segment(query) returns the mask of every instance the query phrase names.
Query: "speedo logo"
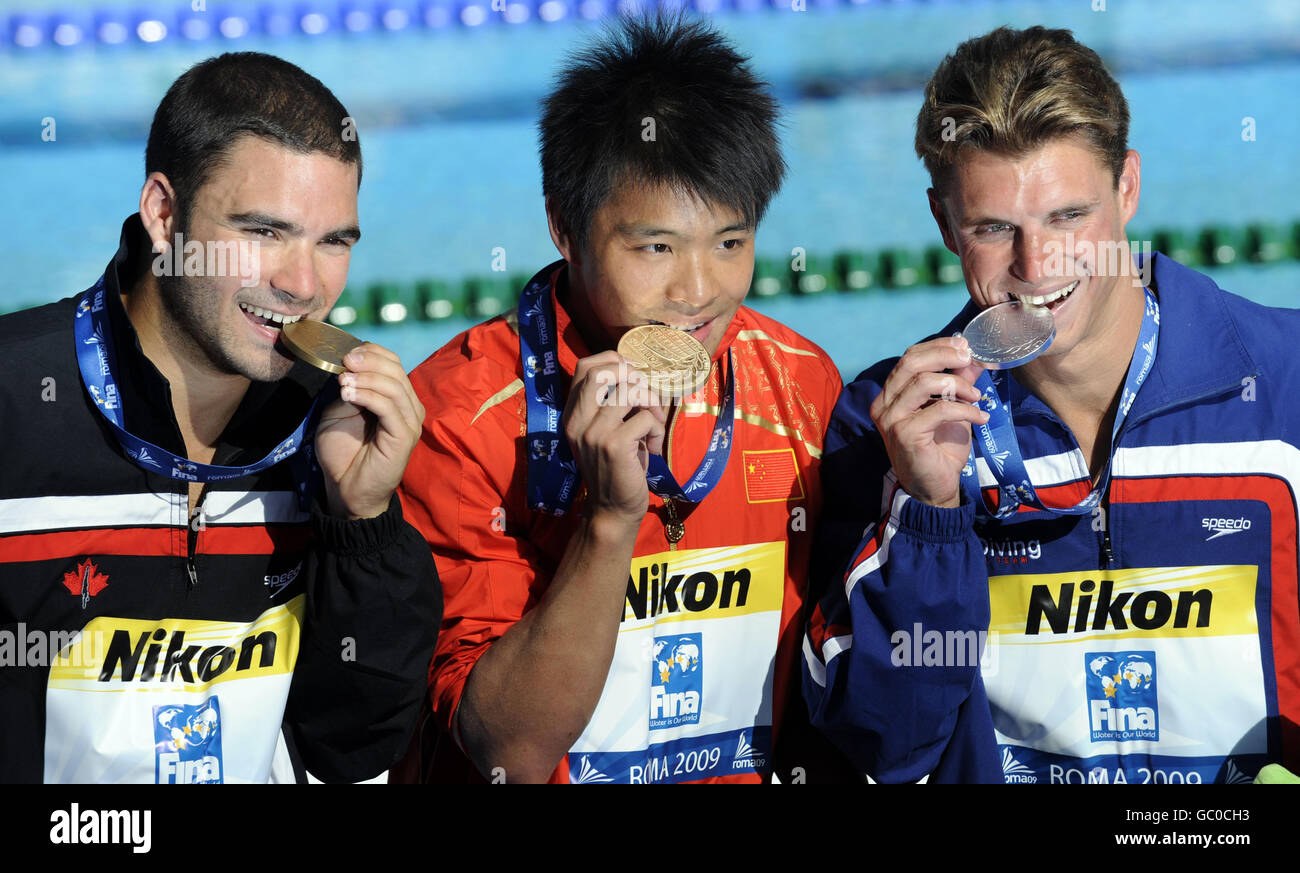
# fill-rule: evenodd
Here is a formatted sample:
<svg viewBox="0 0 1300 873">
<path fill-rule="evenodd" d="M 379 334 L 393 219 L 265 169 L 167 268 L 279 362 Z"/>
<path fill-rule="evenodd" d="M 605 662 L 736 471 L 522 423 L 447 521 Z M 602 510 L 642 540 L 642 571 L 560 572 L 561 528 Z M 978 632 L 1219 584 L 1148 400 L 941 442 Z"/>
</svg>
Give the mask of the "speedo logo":
<svg viewBox="0 0 1300 873">
<path fill-rule="evenodd" d="M 1116 594 L 1114 581 L 1085 579 L 1078 583 L 1078 603 L 1075 605 L 1076 583 L 1062 583 L 1055 592 L 1047 585 L 1035 584 L 1030 593 L 1024 634 L 1039 635 L 1045 620 L 1050 634 L 1082 633 L 1092 631 L 1140 629 L 1151 630 L 1166 628 L 1209 627 L 1214 593 L 1208 588 L 1175 591 L 1176 598 L 1164 590 L 1124 591 Z"/>
<path fill-rule="evenodd" d="M 268 596 L 273 598 L 291 584 L 296 579 L 300 572 L 302 567 L 301 561 L 287 572 L 280 574 L 269 574 L 264 577 L 264 584 L 268 590 Z"/>
<path fill-rule="evenodd" d="M 1209 541 L 1220 537 L 1245 531 L 1251 529 L 1252 523 L 1250 519 L 1242 517 L 1234 519 L 1222 518 L 1202 518 L 1201 523 L 1202 528 L 1212 533 L 1205 541 Z"/>
</svg>

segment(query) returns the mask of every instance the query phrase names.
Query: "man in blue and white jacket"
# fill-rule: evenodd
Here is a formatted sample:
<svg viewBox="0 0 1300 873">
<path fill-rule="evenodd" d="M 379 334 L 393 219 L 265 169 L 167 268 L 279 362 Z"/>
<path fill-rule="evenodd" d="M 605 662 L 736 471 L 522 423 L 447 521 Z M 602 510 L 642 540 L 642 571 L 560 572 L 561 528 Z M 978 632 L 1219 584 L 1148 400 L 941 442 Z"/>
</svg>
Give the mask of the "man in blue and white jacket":
<svg viewBox="0 0 1300 873">
<path fill-rule="evenodd" d="M 832 420 L 822 467 L 826 496 L 820 567 L 814 568 L 819 600 L 804 642 L 804 685 L 812 718 L 863 770 L 883 781 L 1104 782 L 1248 782 L 1265 763 L 1300 764 L 1300 608 L 1297 603 L 1297 486 L 1300 482 L 1300 369 L 1295 362 L 1300 312 L 1256 306 L 1162 255 L 1133 258 L 1123 231 L 1139 205 L 1140 157 L 1127 147 L 1128 104 L 1097 56 L 1065 31 L 1000 29 L 958 46 L 932 77 L 917 124 L 916 146 L 931 175 L 930 205 L 947 246 L 960 257 L 972 303 L 938 334 L 869 369 L 845 389 Z M 1012 300 L 1051 311 L 1056 338 L 1041 355 L 1018 369 L 989 372 L 973 361 L 962 331 L 979 310 Z M 1009 409 L 1016 439 L 996 429 Z"/>
</svg>

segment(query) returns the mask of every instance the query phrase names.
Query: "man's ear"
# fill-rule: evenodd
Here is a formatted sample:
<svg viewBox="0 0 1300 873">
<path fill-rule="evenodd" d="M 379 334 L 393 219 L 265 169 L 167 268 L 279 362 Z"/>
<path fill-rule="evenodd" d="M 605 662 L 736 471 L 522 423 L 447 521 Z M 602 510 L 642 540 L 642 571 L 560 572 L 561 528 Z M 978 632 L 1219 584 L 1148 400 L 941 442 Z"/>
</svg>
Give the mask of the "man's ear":
<svg viewBox="0 0 1300 873">
<path fill-rule="evenodd" d="M 931 212 L 940 230 L 944 244 L 953 254 L 960 256 L 956 243 L 956 238 L 950 225 L 944 205 L 935 188 L 926 189 Z"/>
<path fill-rule="evenodd" d="M 1127 153 L 1116 188 L 1121 216 L 1121 226 L 1127 225 L 1136 213 L 1140 197 L 1141 175 L 1141 160 L 1138 151 L 1130 149 Z"/>
<path fill-rule="evenodd" d="M 139 205 L 139 212 L 145 229 L 152 241 L 154 253 L 169 251 L 179 220 L 179 216 L 174 188 L 163 173 L 155 171 L 147 177 L 141 191 Z"/>
<path fill-rule="evenodd" d="M 554 244 L 564 260 L 572 264 L 576 262 L 579 251 L 576 241 L 556 211 L 552 200 L 548 197 L 545 202 L 549 233 Z"/>
</svg>

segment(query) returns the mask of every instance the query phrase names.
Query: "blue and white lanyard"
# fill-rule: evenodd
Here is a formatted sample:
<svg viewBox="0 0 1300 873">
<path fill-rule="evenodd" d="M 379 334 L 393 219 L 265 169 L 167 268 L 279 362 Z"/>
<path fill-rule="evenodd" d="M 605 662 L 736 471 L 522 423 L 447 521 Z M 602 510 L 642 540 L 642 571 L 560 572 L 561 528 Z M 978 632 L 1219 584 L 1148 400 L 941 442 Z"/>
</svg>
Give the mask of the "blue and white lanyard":
<svg viewBox="0 0 1300 873">
<path fill-rule="evenodd" d="M 1041 502 L 1027 472 L 1015 432 L 1009 402 L 1009 386 L 1004 371 L 985 371 L 981 373 L 974 384 L 983 394 L 976 405 L 990 416 L 987 423 L 974 425 L 971 454 L 961 474 L 962 488 L 977 507 L 982 505 L 988 514 L 1000 519 L 1009 517 L 1023 504 L 1044 511 L 1063 514 L 1087 514 L 1099 504 L 1106 491 L 1110 474 L 1109 460 L 1097 484 L 1083 501 L 1070 508 L 1047 507 Z M 1148 376 L 1155 358 L 1159 331 L 1159 306 L 1150 289 L 1145 289 L 1145 308 L 1136 351 L 1129 367 L 1111 435 L 1112 448 L 1140 387 Z M 976 453 L 984 459 L 997 482 L 999 501 L 996 508 L 988 505 L 980 488 L 975 460 Z"/>
<path fill-rule="evenodd" d="M 243 477 L 256 473 L 293 456 L 302 448 L 311 471 L 316 471 L 312 442 L 304 438 L 321 402 L 330 393 L 327 389 L 317 397 L 307 415 L 290 436 L 278 444 L 261 460 L 251 465 L 235 467 L 196 463 L 139 438 L 125 429 L 121 397 L 115 376 L 116 360 L 113 334 L 106 307 L 104 280 L 102 276 L 96 284 L 82 294 L 77 303 L 74 330 L 77 359 L 83 383 L 98 409 L 111 426 L 125 453 L 140 467 L 171 478 L 191 482 L 210 482 Z M 305 499 L 311 475 L 294 476 L 301 500 Z"/>
<path fill-rule="evenodd" d="M 581 475 L 567 440 L 561 434 L 562 384 L 563 372 L 559 365 L 557 327 L 547 296 L 553 267 L 548 267 L 532 278 L 521 293 L 518 306 L 519 335 L 527 413 L 527 497 L 529 508 L 562 516 L 572 507 Z M 677 483 L 662 455 L 650 455 L 646 481 L 651 491 L 662 498 L 696 503 L 702 500 L 721 479 L 728 460 L 734 424 L 735 392 L 734 367 L 729 349 L 722 408 L 717 419 L 708 450 L 700 466 L 683 487 Z"/>
</svg>

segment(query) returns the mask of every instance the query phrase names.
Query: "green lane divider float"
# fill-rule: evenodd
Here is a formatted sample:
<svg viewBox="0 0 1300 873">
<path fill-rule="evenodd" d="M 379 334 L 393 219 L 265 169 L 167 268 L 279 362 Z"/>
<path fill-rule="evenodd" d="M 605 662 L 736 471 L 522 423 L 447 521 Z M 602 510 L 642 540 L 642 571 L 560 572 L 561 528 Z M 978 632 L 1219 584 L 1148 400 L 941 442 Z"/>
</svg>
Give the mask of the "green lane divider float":
<svg viewBox="0 0 1300 873">
<path fill-rule="evenodd" d="M 904 290 L 917 287 L 958 285 L 963 281 L 959 258 L 939 244 L 919 250 L 897 247 L 871 251 L 851 249 L 829 253 L 798 250 L 783 258 L 756 256 L 750 295 L 755 301 L 776 296 L 810 297 L 832 293 L 851 293 Z M 428 278 L 412 282 L 376 281 L 366 286 L 345 288 L 328 319 L 338 326 L 444 321 L 458 317 L 478 321 L 498 315 L 514 306 L 520 290 L 531 275 L 497 273 L 460 279 Z M 1135 251 L 1157 250 L 1191 267 L 1227 267 L 1244 263 L 1278 263 L 1300 258 L 1300 220 L 1289 224 L 1254 222 L 1239 226 L 1211 225 L 1198 229 L 1158 228 L 1142 233 L 1129 233 Z M 0 312 L 13 311 L 41 304 L 31 302 L 13 306 L 0 305 Z"/>
<path fill-rule="evenodd" d="M 756 256 L 750 296 L 758 300 L 785 295 L 800 298 L 835 293 L 904 290 L 917 287 L 958 285 L 964 282 L 959 258 L 942 245 L 931 245 L 922 250 L 895 247 L 877 251 L 845 250 L 828 254 L 798 251 L 787 258 Z M 406 321 L 438 321 L 459 316 L 478 321 L 497 315 L 513 305 L 528 276 L 495 275 L 491 277 L 471 277 L 460 281 L 431 279 L 404 285 L 377 283 L 369 287 L 368 307 L 355 308 L 346 291 L 330 320 L 342 326 L 355 321 L 384 324 Z M 1288 226 L 1258 222 L 1239 227 L 1214 225 L 1192 232 L 1171 227 L 1129 234 L 1134 251 L 1158 250 L 1191 267 L 1223 267 L 1243 263 L 1274 263 L 1300 258 L 1300 220 Z"/>
</svg>

